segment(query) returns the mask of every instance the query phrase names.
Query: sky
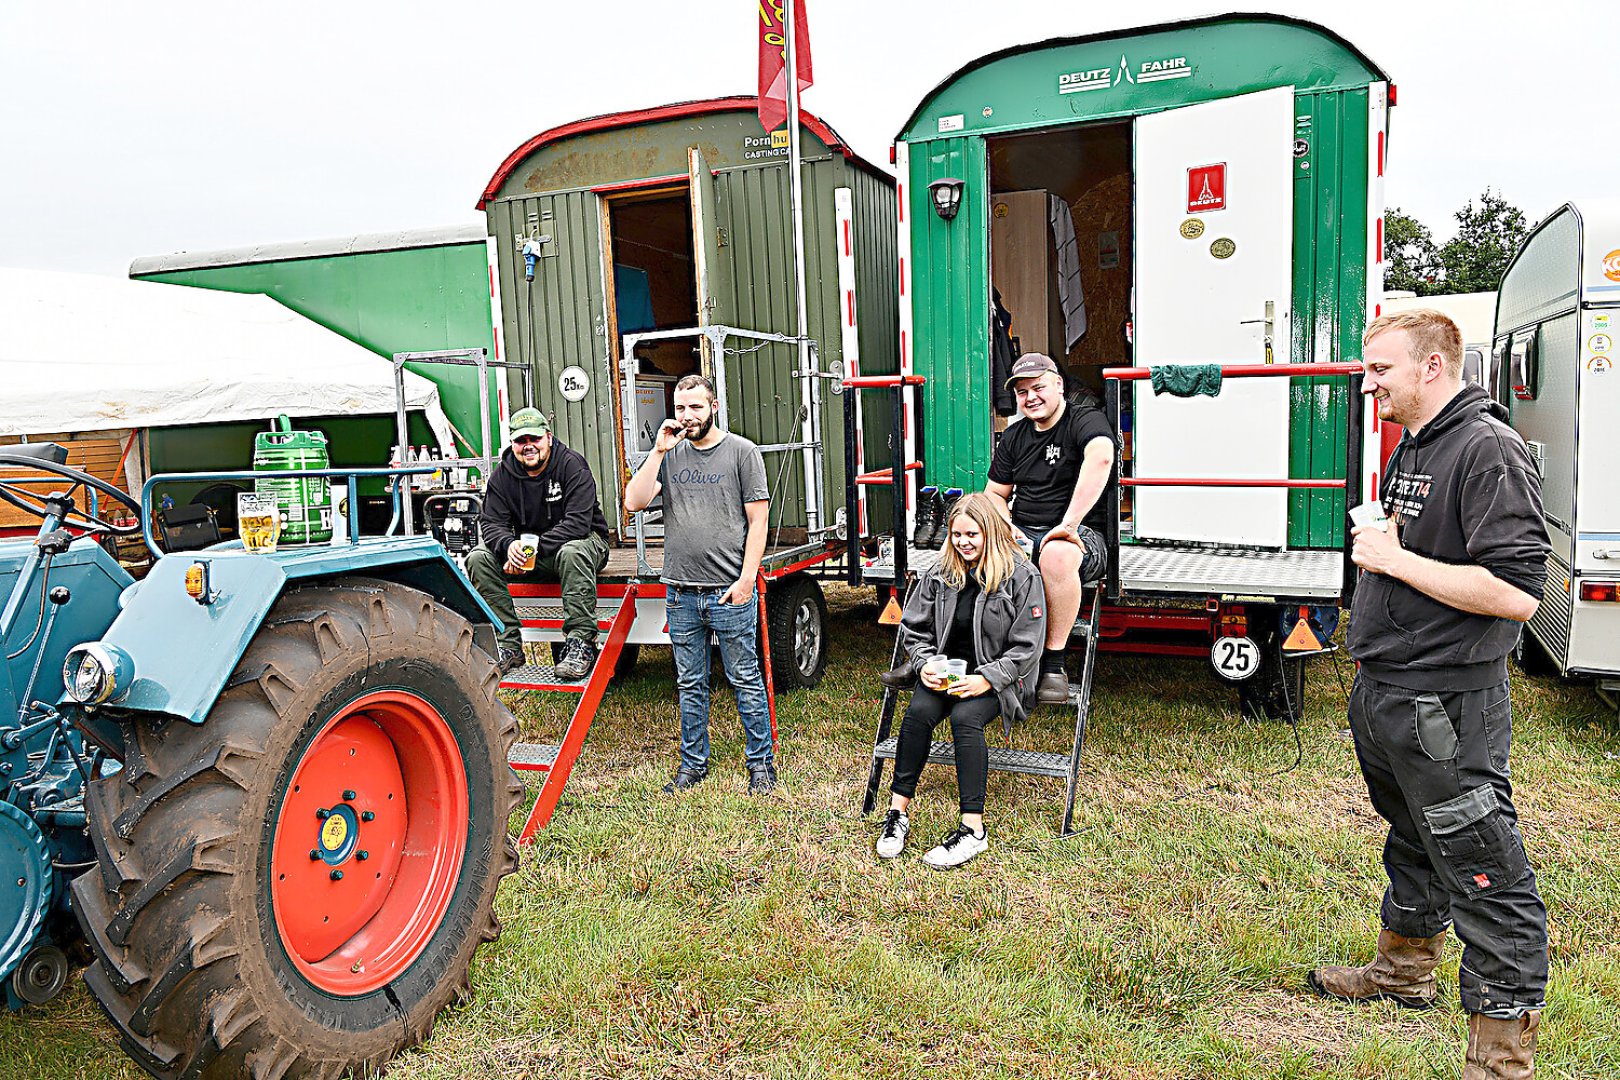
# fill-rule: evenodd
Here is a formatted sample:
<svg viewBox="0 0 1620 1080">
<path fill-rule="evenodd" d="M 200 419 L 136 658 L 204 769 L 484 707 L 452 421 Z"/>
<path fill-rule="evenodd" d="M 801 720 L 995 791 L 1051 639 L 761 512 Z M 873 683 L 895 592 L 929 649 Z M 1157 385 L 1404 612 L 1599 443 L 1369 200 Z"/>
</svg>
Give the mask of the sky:
<svg viewBox="0 0 1620 1080">
<path fill-rule="evenodd" d="M 467 5 L 402 0 L 93 2 L 18 3 L 0 5 L 0 265 L 123 276 L 135 257 L 478 222 L 477 197 L 504 156 L 536 132 L 583 116 L 755 90 L 756 8 L 751 0 L 681 0 Z M 1394 77 L 1400 102 L 1392 113 L 1387 199 L 1447 237 L 1455 210 L 1490 186 L 1535 220 L 1573 197 L 1620 193 L 1620 19 L 1611 0 L 1540 0 L 1536 3 L 1341 0 L 1336 3 L 1273 3 L 1270 10 L 1323 23 L 1354 43 Z M 1213 13 L 1211 3 L 1144 0 L 1124 6 L 1057 0 L 807 0 L 817 82 L 802 98 L 864 157 L 883 164 L 897 129 L 929 90 L 971 59 L 1010 45 Z"/>
</svg>

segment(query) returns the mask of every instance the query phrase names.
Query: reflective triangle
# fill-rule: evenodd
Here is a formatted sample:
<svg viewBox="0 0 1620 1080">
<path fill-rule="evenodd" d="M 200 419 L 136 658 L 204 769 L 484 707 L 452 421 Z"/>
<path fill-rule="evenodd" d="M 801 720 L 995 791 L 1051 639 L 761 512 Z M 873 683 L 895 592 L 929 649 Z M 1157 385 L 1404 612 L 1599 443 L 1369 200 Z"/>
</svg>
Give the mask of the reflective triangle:
<svg viewBox="0 0 1620 1080">
<path fill-rule="evenodd" d="M 898 625 L 902 618 L 902 609 L 896 595 L 892 594 L 888 602 L 878 619 L 879 625 Z"/>
<path fill-rule="evenodd" d="M 1306 618 L 1301 617 L 1284 643 L 1282 647 L 1284 651 L 1315 651 L 1323 648 L 1322 644 L 1310 627 Z"/>
</svg>

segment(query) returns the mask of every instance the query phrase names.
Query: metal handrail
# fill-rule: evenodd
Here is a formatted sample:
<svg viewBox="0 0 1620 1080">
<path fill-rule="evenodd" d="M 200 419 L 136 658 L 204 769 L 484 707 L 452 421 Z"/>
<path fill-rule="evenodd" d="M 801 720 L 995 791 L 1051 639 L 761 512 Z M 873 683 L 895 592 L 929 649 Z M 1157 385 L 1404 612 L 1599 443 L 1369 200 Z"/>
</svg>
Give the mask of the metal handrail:
<svg viewBox="0 0 1620 1080">
<path fill-rule="evenodd" d="M 1307 378 L 1363 374 L 1364 369 L 1362 363 L 1346 362 L 1325 363 L 1247 364 L 1220 365 L 1222 378 L 1276 377 Z M 1124 381 L 1137 381 L 1150 378 L 1154 366 L 1171 367 L 1202 366 L 1203 365 L 1168 364 L 1146 367 L 1123 367 L 1103 368 L 1102 378 Z"/>
<path fill-rule="evenodd" d="M 144 539 L 149 550 L 159 557 L 167 554 L 157 543 L 153 532 L 154 510 L 151 500 L 156 487 L 164 484 L 224 481 L 247 481 L 263 479 L 342 478 L 349 484 L 351 511 L 347 516 L 348 543 L 357 543 L 360 537 L 359 518 L 355 505 L 359 479 L 428 475 L 443 467 L 442 462 L 435 465 L 419 466 L 281 470 L 272 472 L 244 470 L 155 474 L 146 481 L 141 490 L 141 525 Z M 392 536 L 401 519 L 401 491 L 406 485 L 395 484 L 391 493 L 393 512 L 390 522 L 383 535 Z"/>
</svg>

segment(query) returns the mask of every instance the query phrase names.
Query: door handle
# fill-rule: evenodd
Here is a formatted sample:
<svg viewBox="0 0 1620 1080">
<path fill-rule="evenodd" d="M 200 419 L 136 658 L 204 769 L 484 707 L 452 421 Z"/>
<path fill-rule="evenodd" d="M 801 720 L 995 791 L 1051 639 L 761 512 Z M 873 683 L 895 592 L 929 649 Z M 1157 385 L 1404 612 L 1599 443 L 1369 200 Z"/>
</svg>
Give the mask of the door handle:
<svg viewBox="0 0 1620 1080">
<path fill-rule="evenodd" d="M 1240 325 L 1260 324 L 1264 326 L 1264 363 L 1269 365 L 1274 362 L 1273 342 L 1275 331 L 1275 317 L 1276 301 L 1267 299 L 1264 306 L 1265 316 L 1261 319 L 1248 319 L 1239 321 Z"/>
</svg>

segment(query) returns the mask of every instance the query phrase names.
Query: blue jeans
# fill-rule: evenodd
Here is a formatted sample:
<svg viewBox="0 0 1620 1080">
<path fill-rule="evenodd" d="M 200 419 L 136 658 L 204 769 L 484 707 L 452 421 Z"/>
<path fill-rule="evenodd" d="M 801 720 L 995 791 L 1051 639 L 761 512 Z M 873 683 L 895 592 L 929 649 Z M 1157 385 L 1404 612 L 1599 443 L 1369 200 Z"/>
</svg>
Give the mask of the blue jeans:
<svg viewBox="0 0 1620 1080">
<path fill-rule="evenodd" d="M 718 604 L 728 588 L 698 589 L 670 585 L 666 593 L 666 617 L 673 651 L 681 717 L 681 764 L 690 770 L 705 771 L 709 757 L 710 631 L 718 640 L 725 673 L 735 692 L 739 715 L 747 737 L 746 758 L 749 767 L 771 764 L 773 756 L 769 713 L 758 649 L 758 595 L 754 593 L 744 605 Z"/>
</svg>

